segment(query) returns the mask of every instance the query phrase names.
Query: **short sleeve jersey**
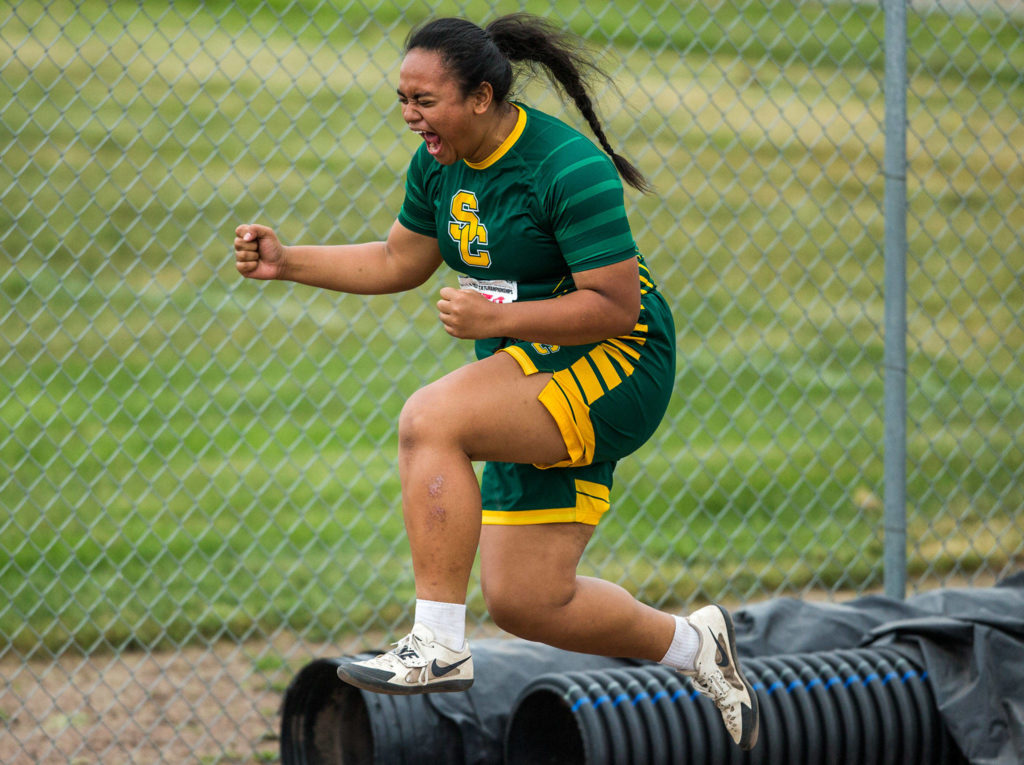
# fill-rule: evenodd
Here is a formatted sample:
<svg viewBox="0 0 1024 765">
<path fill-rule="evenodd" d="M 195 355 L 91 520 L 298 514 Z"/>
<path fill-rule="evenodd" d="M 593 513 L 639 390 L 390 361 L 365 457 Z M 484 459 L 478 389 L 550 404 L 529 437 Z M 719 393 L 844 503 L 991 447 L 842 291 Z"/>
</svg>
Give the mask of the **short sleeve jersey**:
<svg viewBox="0 0 1024 765">
<path fill-rule="evenodd" d="M 491 156 L 477 164 L 464 161 L 442 166 L 421 146 L 410 163 L 406 183 L 406 196 L 397 220 L 413 232 L 437 238 L 444 261 L 453 269 L 467 277 L 496 285 L 498 299 L 531 300 L 549 298 L 574 289 L 571 273 L 613 264 L 634 257 L 640 258 L 645 292 L 654 288 L 630 230 L 623 202 L 623 186 L 610 157 L 580 132 L 556 118 L 518 103 L 519 118 L 513 132 Z"/>
</svg>

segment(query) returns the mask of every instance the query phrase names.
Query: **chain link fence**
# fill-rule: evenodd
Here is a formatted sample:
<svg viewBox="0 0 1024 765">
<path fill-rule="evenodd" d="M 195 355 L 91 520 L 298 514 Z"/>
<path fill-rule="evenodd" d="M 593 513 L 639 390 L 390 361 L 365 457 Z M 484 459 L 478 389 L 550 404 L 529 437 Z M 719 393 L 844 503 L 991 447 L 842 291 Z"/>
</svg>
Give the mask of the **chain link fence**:
<svg viewBox="0 0 1024 765">
<path fill-rule="evenodd" d="M 414 590 L 399 506 L 395 436 L 397 413 L 412 390 L 470 359 L 469 343 L 452 342 L 435 321 L 432 294 L 453 279 L 447 272 L 411 295 L 363 298 L 238 278 L 230 245 L 238 222 L 267 222 L 288 242 L 343 242 L 382 238 L 401 203 L 404 169 L 416 142 L 398 118 L 394 91 L 404 35 L 436 10 L 420 0 L 388 4 L 271 0 L 248 3 L 26 2 L 0 6 L 0 247 L 2 291 L 0 645 L 3 762 L 276 762 L 277 703 L 291 675 L 313 657 L 380 645 L 407 627 Z M 658 193 L 627 198 L 635 235 L 675 312 L 679 331 L 678 388 L 663 428 L 617 472 L 616 498 L 585 559 L 584 570 L 616 580 L 655 606 L 683 610 L 710 598 L 736 604 L 784 595 L 840 599 L 880 587 L 883 555 L 884 71 L 883 8 L 869 3 L 549 4 L 495 2 L 444 4 L 437 12 L 485 21 L 500 13 L 533 9 L 586 37 L 616 83 L 601 85 L 601 107 L 615 145 L 649 176 Z M 989 584 L 1018 567 L 1024 555 L 1024 356 L 1024 203 L 1024 2 L 934 1 L 908 7 L 907 239 L 907 576 L 910 588 Z M 578 122 L 540 81 L 520 97 Z M 469 603 L 474 635 L 490 631 L 478 589 Z"/>
</svg>

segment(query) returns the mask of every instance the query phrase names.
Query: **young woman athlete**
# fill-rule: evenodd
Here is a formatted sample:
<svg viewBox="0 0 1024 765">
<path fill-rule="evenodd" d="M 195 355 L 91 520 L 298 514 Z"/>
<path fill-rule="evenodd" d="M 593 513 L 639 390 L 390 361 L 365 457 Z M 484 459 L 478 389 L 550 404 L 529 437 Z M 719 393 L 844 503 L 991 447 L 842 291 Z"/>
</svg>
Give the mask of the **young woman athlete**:
<svg viewBox="0 0 1024 765">
<path fill-rule="evenodd" d="M 459 288 L 442 287 L 437 305 L 442 326 L 453 337 L 476 340 L 476 360 L 416 392 L 405 404 L 399 420 L 399 461 L 404 519 L 410 544 L 417 596 L 413 629 L 390 652 L 339 667 L 340 679 L 373 692 L 398 693 L 465 690 L 473 683 L 472 655 L 465 639 L 465 602 L 472 565 L 479 548 L 483 596 L 493 622 L 514 635 L 579 652 L 654 660 L 677 668 L 715 702 L 733 739 L 743 748 L 753 747 L 758 733 L 758 701 L 737 662 L 731 618 L 715 604 L 683 618 L 643 605 L 615 583 L 576 575 L 579 559 L 608 503 L 614 465 L 648 439 L 663 418 L 674 383 L 675 335 L 671 314 L 634 242 L 624 209 L 622 181 L 646 191 L 646 181 L 630 163 L 613 151 L 594 111 L 586 75 L 597 71 L 573 41 L 537 17 L 518 14 L 496 19 L 484 29 L 462 19 L 437 19 L 414 31 L 407 42 L 397 89 L 403 120 L 424 140 L 408 168 L 405 201 L 385 241 L 348 245 L 284 247 L 270 228 L 250 223 L 236 228 L 236 268 L 246 278 L 287 280 L 349 293 L 390 293 L 418 287 L 444 262 L 458 273 Z M 510 100 L 514 63 L 543 67 L 578 107 L 603 148 L 552 116 Z M 486 461 L 481 485 L 471 462 Z"/>
</svg>

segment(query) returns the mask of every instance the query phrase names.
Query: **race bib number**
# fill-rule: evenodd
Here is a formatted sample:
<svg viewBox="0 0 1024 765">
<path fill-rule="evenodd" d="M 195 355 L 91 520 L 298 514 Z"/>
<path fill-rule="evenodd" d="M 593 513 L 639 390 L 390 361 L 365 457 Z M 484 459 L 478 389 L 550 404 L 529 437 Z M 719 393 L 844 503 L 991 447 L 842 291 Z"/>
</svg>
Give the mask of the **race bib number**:
<svg viewBox="0 0 1024 765">
<path fill-rule="evenodd" d="M 483 280 L 461 275 L 457 278 L 461 288 L 474 290 L 482 295 L 492 302 L 497 303 L 511 303 L 517 300 L 518 293 L 517 282 L 508 280 Z"/>
</svg>

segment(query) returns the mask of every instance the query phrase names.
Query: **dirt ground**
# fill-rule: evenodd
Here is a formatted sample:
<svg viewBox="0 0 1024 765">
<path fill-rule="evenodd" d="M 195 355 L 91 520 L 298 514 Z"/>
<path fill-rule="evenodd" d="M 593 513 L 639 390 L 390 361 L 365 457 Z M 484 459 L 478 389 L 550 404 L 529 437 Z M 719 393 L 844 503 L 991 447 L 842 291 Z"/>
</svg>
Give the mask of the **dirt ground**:
<svg viewBox="0 0 1024 765">
<path fill-rule="evenodd" d="M 287 684 L 297 671 L 314 658 L 339 655 L 358 648 L 290 643 L 284 640 L 273 643 L 247 644 L 221 643 L 162 652 L 138 652 L 109 655 L 47 657 L 23 662 L 21 657 L 9 656 L 0 661 L 4 685 L 0 695 L 0 713 L 6 733 L 0 737 L 0 762 L 9 765 L 28 765 L 36 763 L 71 763 L 75 765 L 177 763 L 270 763 L 279 761 L 280 706 Z"/>
<path fill-rule="evenodd" d="M 17 765 L 71 763 L 75 765 L 150 765 L 163 762 L 214 765 L 233 763 L 273 763 L 279 761 L 280 706 L 288 682 L 312 659 L 356 653 L 383 636 L 367 636 L 345 645 L 307 644 L 287 638 L 239 644 L 228 642 L 170 650 L 86 656 L 70 654 L 54 658 L 48 654 L 37 659 L 8 654 L 0 660 L 0 715 L 5 731 L 0 738 L 0 764 Z M 864 593 L 803 593 L 805 599 L 844 602 Z M 969 583 L 947 583 L 943 586 L 989 586 L 995 582 L 976 578 Z M 475 637 L 500 634 L 494 628 L 474 632 Z"/>
<path fill-rule="evenodd" d="M 26 659 L 9 653 L 0 660 L 0 718 L 5 730 L 0 736 L 0 763 L 4 765 L 69 764 L 76 765 L 154 765 L 158 763 L 213 765 L 279 762 L 280 707 L 288 684 L 298 671 L 317 658 L 351 655 L 372 646 L 386 646 L 386 635 L 368 634 L 341 644 L 301 643 L 290 637 L 241 644 L 225 642 L 160 651 L 85 656 L 74 654 Z M 473 637 L 492 637 L 503 633 L 492 627 L 476 629 Z"/>
</svg>

